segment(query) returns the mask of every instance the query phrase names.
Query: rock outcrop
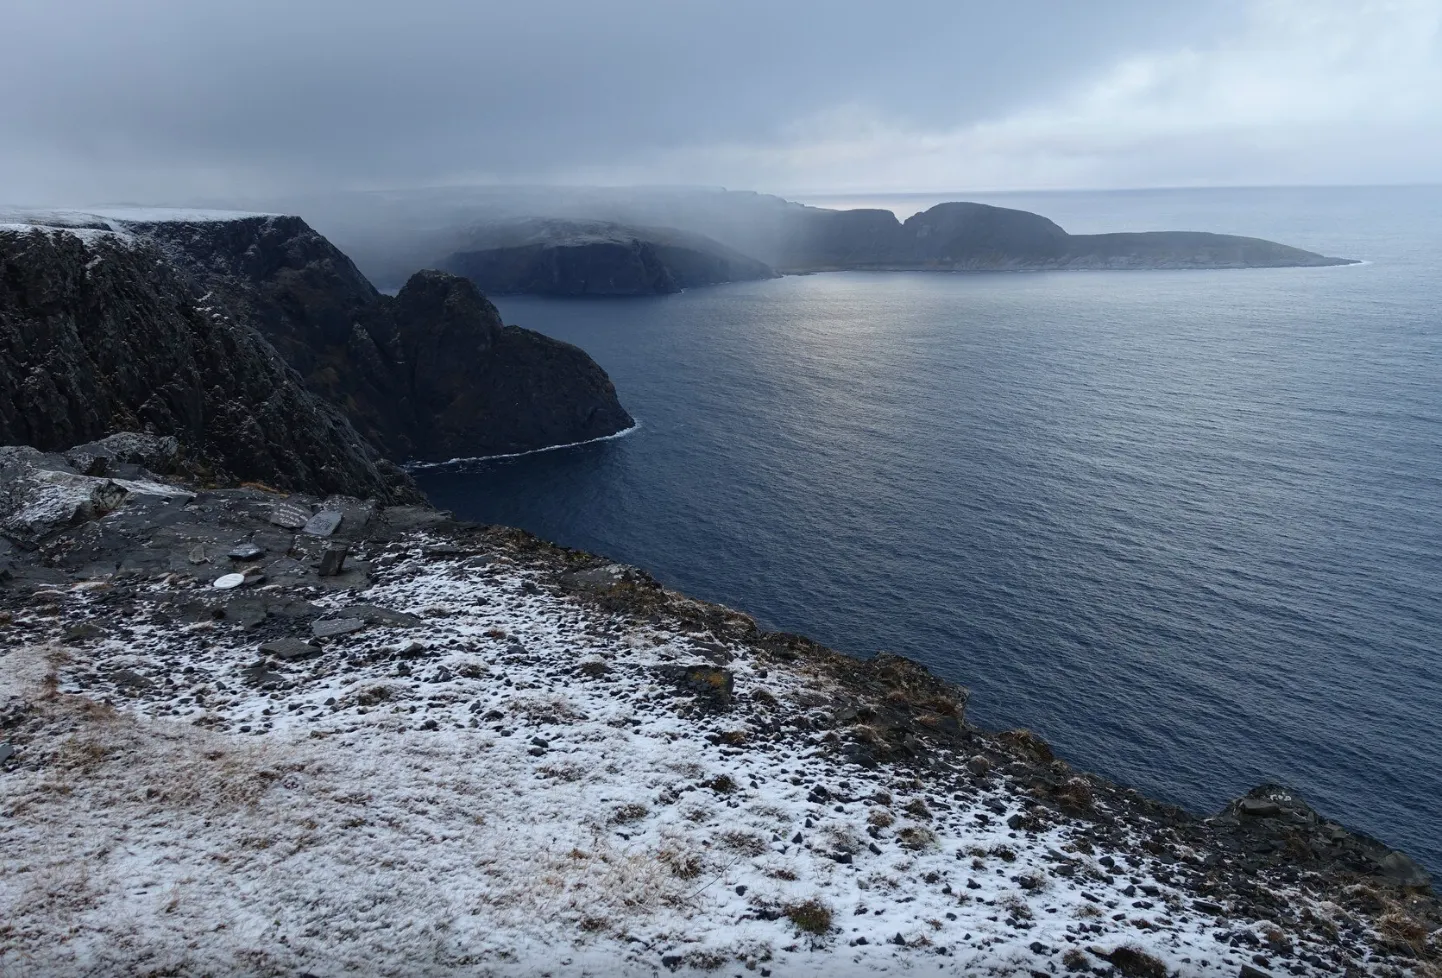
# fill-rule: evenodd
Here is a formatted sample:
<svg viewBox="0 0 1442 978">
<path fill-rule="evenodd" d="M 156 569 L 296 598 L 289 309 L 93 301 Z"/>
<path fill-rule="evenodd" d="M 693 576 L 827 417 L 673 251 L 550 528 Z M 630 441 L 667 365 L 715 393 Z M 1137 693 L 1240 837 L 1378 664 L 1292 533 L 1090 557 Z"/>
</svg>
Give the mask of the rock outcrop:
<svg viewBox="0 0 1442 978">
<path fill-rule="evenodd" d="M 0 439 L 52 448 L 91 439 L 123 427 L 175 435 L 227 474 L 277 485 L 369 495 L 414 491 L 393 464 L 520 452 L 612 435 L 633 425 L 603 369 L 576 347 L 503 323 L 495 308 L 465 279 L 439 272 L 419 272 L 397 298 L 381 295 L 342 252 L 296 216 L 169 213 L 161 211 L 105 215 L 63 214 L 31 218 L 50 230 L 12 225 L 0 255 L 0 362 L 12 396 L 0 409 Z"/>
<path fill-rule="evenodd" d="M 507 225 L 485 227 L 474 231 L 468 244 L 441 262 L 442 266 L 475 282 L 484 291 L 491 294 L 521 293 L 562 296 L 593 296 L 666 294 L 692 287 L 775 277 L 776 273 L 768 266 L 706 237 L 666 228 L 636 228 L 604 222 L 534 220 Z"/>
<path fill-rule="evenodd" d="M 582 350 L 532 331 L 504 325 L 496 308 L 466 279 L 439 271 L 417 272 L 395 298 L 380 294 L 345 255 L 298 217 L 258 216 L 220 222 L 165 221 L 128 223 L 130 229 L 153 240 L 202 287 L 255 325 L 315 392 L 343 409 L 361 433 L 393 460 L 429 462 L 526 451 L 613 435 L 634 425 L 604 371 Z"/>
<path fill-rule="evenodd" d="M 312 393 L 258 332 L 209 298 L 201 297 L 152 242 L 122 231 L 13 227 L 0 230 L 0 440 L 54 452 L 128 428 L 176 437 L 195 475 L 214 480 L 257 480 L 273 486 L 401 500 L 419 495 L 402 471 L 378 456 L 338 410 Z"/>
</svg>

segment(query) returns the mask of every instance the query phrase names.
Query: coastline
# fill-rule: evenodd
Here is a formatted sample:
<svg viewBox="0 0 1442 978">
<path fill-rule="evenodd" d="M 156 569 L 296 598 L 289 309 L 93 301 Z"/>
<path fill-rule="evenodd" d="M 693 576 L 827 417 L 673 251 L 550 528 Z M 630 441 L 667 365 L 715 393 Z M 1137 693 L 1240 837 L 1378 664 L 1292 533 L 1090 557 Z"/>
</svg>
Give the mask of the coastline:
<svg viewBox="0 0 1442 978">
<path fill-rule="evenodd" d="M 406 462 L 401 467 L 409 472 L 424 471 L 454 467 L 464 467 L 465 465 L 497 460 L 523 457 L 619 439 L 627 436 L 638 430 L 643 425 L 641 421 L 633 419 L 632 425 L 615 433 L 581 441 L 559 444 L 521 452 L 472 457 L 460 457 L 441 462 Z"/>
</svg>

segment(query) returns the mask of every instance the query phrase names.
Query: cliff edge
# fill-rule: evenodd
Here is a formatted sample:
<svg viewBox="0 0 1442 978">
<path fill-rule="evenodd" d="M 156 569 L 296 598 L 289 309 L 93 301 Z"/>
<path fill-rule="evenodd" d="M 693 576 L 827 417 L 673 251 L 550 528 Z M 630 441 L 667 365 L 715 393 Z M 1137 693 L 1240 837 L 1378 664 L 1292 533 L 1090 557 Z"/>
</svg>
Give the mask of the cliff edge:
<svg viewBox="0 0 1442 978">
<path fill-rule="evenodd" d="M 1265 785 L 1203 819 L 1070 767 L 1028 731 L 986 732 L 966 722 L 967 693 L 901 657 L 848 658 L 798 636 L 763 632 L 748 616 L 667 590 L 643 572 L 504 528 L 466 525 L 428 508 L 244 490 L 196 491 L 133 468 L 116 478 L 82 475 L 85 453 L 57 456 L 9 447 L 0 460 L 20 496 L 0 498 L 0 527 L 41 535 L 0 563 L 0 776 L 7 808 L 0 822 L 1 963 L 38 975 L 297 973 L 572 975 L 745 974 L 810 977 L 914 971 L 1011 976 L 1078 974 L 1199 978 L 1432 974 L 1442 956 L 1442 912 L 1426 874 L 1404 855 L 1325 818 L 1284 787 Z M 47 530 L 28 517 L 59 497 L 77 504 Z"/>
</svg>

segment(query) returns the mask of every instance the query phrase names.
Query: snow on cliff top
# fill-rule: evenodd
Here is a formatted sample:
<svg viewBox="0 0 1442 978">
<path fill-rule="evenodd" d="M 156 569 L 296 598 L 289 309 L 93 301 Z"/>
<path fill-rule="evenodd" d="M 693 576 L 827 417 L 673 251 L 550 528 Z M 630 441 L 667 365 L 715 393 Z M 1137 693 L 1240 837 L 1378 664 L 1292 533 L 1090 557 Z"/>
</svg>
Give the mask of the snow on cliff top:
<svg viewBox="0 0 1442 978">
<path fill-rule="evenodd" d="M 31 208 L 0 205 L 0 225 L 15 226 L 123 231 L 126 225 L 142 223 L 182 222 L 187 223 L 219 222 L 259 217 L 278 216 L 259 212 L 161 207 L 106 207 L 82 210 L 70 209 Z"/>
</svg>

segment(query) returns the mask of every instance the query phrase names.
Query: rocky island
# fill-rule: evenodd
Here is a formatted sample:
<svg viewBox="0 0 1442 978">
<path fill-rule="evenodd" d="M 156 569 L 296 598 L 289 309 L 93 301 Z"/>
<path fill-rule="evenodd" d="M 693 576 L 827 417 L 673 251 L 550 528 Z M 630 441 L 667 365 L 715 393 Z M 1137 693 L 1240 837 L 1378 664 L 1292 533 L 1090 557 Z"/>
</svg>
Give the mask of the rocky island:
<svg viewBox="0 0 1442 978">
<path fill-rule="evenodd" d="M 0 970 L 33 975 L 722 975 L 829 976 L 907 971 L 992 975 L 1235 976 L 1436 975 L 1442 960 L 1442 908 L 1425 871 L 1404 854 L 1329 819 L 1283 786 L 1264 785 L 1203 818 L 1073 768 L 1027 730 L 985 731 L 967 721 L 967 692 L 894 655 L 858 660 L 670 590 L 641 571 L 504 528 L 470 525 L 426 505 L 396 459 L 612 430 L 629 422 L 604 374 L 577 349 L 503 325 L 472 284 L 440 272 L 419 272 L 394 299 L 377 295 L 344 256 L 297 218 L 140 215 L 0 229 L 0 527 Z M 500 391 L 474 394 L 476 376 Z"/>
<path fill-rule="evenodd" d="M 1355 264 L 1353 260 L 1333 258 L 1257 238 L 1199 232 L 1148 232 L 1072 235 L 1047 218 L 1026 211 L 968 202 L 941 203 L 899 222 L 891 211 L 863 209 L 837 211 L 809 208 L 793 221 L 779 247 L 778 268 L 790 272 L 833 270 L 938 270 L 942 271 L 1303 267 Z"/>
</svg>

